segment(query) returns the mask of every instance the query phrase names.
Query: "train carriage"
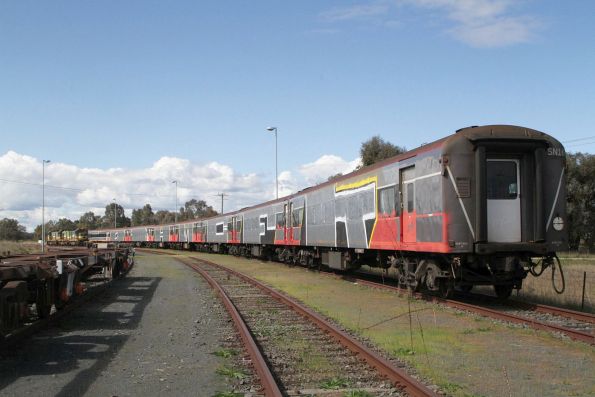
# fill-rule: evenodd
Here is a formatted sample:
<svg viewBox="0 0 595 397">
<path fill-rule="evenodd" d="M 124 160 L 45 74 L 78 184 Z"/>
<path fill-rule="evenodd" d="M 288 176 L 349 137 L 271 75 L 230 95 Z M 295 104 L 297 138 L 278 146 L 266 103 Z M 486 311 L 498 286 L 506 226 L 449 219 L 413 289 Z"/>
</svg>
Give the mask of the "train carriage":
<svg viewBox="0 0 595 397">
<path fill-rule="evenodd" d="M 131 231 L 131 240 L 140 244 L 163 243 L 249 256 L 273 257 L 279 260 L 307 265 L 323 264 L 341 270 L 357 268 L 363 264 L 384 267 L 395 266 L 400 283 L 417 288 L 422 287 L 448 294 L 455 286 L 467 290 L 474 285 L 494 285 L 497 294 L 505 298 L 514 288 L 520 288 L 526 275 L 537 265 L 533 258 L 540 258 L 543 265 L 551 265 L 555 258 L 555 252 L 567 248 L 565 221 L 565 152 L 561 144 L 549 135 L 523 127 L 500 125 L 464 128 L 442 139 L 289 196 L 237 211 L 201 220 L 141 228 L 144 232 Z M 120 242 L 123 229 L 104 231 Z"/>
</svg>

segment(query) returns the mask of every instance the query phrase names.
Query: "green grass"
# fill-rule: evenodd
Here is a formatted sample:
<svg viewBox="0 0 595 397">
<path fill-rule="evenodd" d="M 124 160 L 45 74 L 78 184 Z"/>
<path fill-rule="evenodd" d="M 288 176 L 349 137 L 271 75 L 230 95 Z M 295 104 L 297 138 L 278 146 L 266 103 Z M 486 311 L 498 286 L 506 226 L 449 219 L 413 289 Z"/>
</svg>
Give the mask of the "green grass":
<svg viewBox="0 0 595 397">
<path fill-rule="evenodd" d="M 484 332 L 488 332 L 492 330 L 492 328 L 490 327 L 479 327 L 481 328 L 467 329 L 463 330 L 462 333 L 466 335 L 467 335 Z"/>
<path fill-rule="evenodd" d="M 216 356 L 224 358 L 230 358 L 233 356 L 237 355 L 237 351 L 236 351 L 232 349 L 220 349 L 212 353 Z"/>
<path fill-rule="evenodd" d="M 365 391 L 361 390 L 352 390 L 343 394 L 344 397 L 372 397 L 373 395 Z"/>
<path fill-rule="evenodd" d="M 227 367 L 228 366 L 220 366 L 216 371 L 217 374 L 224 376 L 229 378 L 242 380 L 242 379 L 246 378 L 247 375 L 243 371 Z"/>
<path fill-rule="evenodd" d="M 217 392 L 212 396 L 215 397 L 242 397 L 246 394 L 242 393 L 231 392 L 227 391 L 229 392 Z"/>
<path fill-rule="evenodd" d="M 321 383 L 320 387 L 323 389 L 328 390 L 336 390 L 346 388 L 350 386 L 349 382 L 347 380 L 340 378 L 332 378 Z"/>
</svg>

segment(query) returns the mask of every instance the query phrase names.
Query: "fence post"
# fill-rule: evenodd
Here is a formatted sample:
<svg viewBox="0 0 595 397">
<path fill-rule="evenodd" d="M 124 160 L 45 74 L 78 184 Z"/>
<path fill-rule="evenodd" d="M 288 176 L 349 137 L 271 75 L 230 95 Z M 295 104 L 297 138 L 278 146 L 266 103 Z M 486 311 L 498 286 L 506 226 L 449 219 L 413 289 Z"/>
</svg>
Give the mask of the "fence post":
<svg viewBox="0 0 595 397">
<path fill-rule="evenodd" d="M 585 310 L 584 309 L 585 294 L 586 278 L 586 271 L 584 271 L 583 276 L 582 296 L 581 305 L 581 311 Z"/>
</svg>

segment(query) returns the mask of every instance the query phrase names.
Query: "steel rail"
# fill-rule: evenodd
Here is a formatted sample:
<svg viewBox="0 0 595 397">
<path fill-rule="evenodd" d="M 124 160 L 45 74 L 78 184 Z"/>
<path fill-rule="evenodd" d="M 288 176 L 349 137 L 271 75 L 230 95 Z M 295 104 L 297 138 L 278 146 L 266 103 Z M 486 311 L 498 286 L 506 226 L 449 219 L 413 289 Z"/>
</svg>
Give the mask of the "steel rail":
<svg viewBox="0 0 595 397">
<path fill-rule="evenodd" d="M 520 300 L 509 299 L 504 301 L 500 301 L 495 297 L 487 295 L 469 293 L 465 295 L 475 298 L 485 300 L 507 306 L 514 307 L 524 310 L 528 310 L 540 313 L 550 314 L 588 323 L 595 324 L 595 314 L 584 312 L 558 307 L 536 303 L 519 301 Z M 398 290 L 406 290 L 406 289 L 391 285 L 381 284 L 377 282 L 373 281 L 369 278 L 363 278 L 349 275 L 351 276 L 343 276 L 344 279 L 360 282 L 363 284 L 376 285 L 382 285 L 386 288 L 392 288 Z M 365 275 L 368 273 L 359 273 Z M 395 279 L 389 279 L 393 281 Z"/>
<path fill-rule="evenodd" d="M 412 294 L 418 298 L 428 301 L 441 303 L 446 305 L 452 307 L 469 311 L 490 317 L 519 324 L 525 324 L 534 329 L 561 333 L 566 335 L 572 339 L 595 345 L 595 335 L 580 331 L 555 325 L 524 317 L 459 301 L 416 292 Z M 354 277 L 350 277 L 353 281 L 376 288 L 380 288 L 402 292 L 404 289 L 394 286 L 382 284 L 367 280 Z M 347 279 L 345 276 L 341 278 Z"/>
<path fill-rule="evenodd" d="M 519 324 L 524 324 L 534 329 L 560 333 L 566 335 L 571 339 L 595 345 L 595 335 L 588 333 L 543 322 L 536 320 L 470 304 L 451 299 L 446 299 L 417 292 L 413 294 L 417 298 L 432 302 L 437 302 L 452 307 L 469 311 L 486 316 Z M 533 307 L 535 311 L 546 313 L 554 314 L 577 320 L 591 323 L 595 323 L 595 316 L 587 313 L 576 312 L 571 310 L 536 304 L 525 304 Z M 399 292 L 408 291 L 408 290 L 395 286 L 382 284 L 354 276 L 337 275 L 336 273 L 322 273 L 327 274 L 333 277 L 337 277 L 373 287 L 387 289 Z M 524 305 L 524 303 L 513 301 L 512 305 Z M 208 260 L 203 261 L 210 263 Z"/>
<path fill-rule="evenodd" d="M 510 300 L 504 303 L 511 304 L 509 305 L 516 307 L 523 308 L 537 312 L 551 314 L 589 323 L 591 324 L 595 324 L 595 315 L 589 313 L 577 311 L 569 309 L 561 308 L 553 306 L 534 303 L 524 302 L 519 301 L 515 300 Z"/>
<path fill-rule="evenodd" d="M 251 277 L 226 267 L 207 260 L 189 257 L 191 260 L 206 263 L 219 269 L 224 270 L 256 286 L 276 299 L 287 305 L 316 324 L 320 328 L 327 332 L 343 345 L 356 354 L 364 360 L 381 374 L 385 376 L 394 384 L 400 388 L 404 389 L 409 395 L 416 397 L 439 396 L 434 391 L 412 377 L 404 371 L 396 366 L 388 360 L 371 350 L 362 343 L 358 341 L 344 331 L 337 328 L 319 314 L 294 300 Z"/>
<path fill-rule="evenodd" d="M 585 342 L 592 345 L 595 345 L 595 335 L 576 330 L 569 328 L 559 326 L 554 324 L 550 324 L 524 317 L 500 311 L 449 299 L 445 300 L 437 297 L 433 297 L 438 301 L 442 301 L 452 307 L 472 311 L 481 314 L 485 314 L 492 318 L 500 319 L 514 323 L 530 325 L 529 326 L 534 329 L 562 333 L 575 340 Z"/>
<path fill-rule="evenodd" d="M 179 261 L 200 274 L 218 294 L 230 315 L 240 335 L 249 354 L 266 396 L 273 396 L 275 397 L 283 395 L 278 386 L 261 352 L 253 338 L 248 328 L 236 307 L 224 290 L 209 274 L 198 266 L 183 258 L 175 258 Z"/>
</svg>

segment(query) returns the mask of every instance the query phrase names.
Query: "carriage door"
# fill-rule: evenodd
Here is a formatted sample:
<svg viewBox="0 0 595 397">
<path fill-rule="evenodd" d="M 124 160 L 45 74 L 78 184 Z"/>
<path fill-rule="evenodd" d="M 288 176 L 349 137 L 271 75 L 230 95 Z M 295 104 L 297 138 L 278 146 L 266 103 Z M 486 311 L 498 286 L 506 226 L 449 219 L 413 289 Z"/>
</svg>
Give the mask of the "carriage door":
<svg viewBox="0 0 595 397">
<path fill-rule="evenodd" d="M 410 167 L 400 171 L 400 183 L 401 205 L 401 241 L 404 243 L 412 243 L 416 242 L 416 218 L 414 205 L 415 195 L 415 167 Z"/>
<path fill-rule="evenodd" d="M 286 215 L 287 223 L 286 243 L 290 243 L 293 239 L 293 202 L 290 202 L 289 205 L 288 210 Z"/>
<path fill-rule="evenodd" d="M 235 242 L 235 227 L 236 217 L 234 216 L 229 220 L 227 229 L 228 231 L 228 242 L 232 243 Z"/>
<path fill-rule="evenodd" d="M 292 204 L 285 204 L 284 207 L 284 235 L 283 233 L 284 244 L 287 244 L 287 240 L 290 238 L 291 212 Z"/>
<path fill-rule="evenodd" d="M 488 242 L 521 242 L 521 214 L 519 168 L 519 161 L 514 159 L 487 159 L 487 224 Z"/>
<path fill-rule="evenodd" d="M 274 244 L 278 244 L 283 245 L 286 243 L 287 237 L 287 219 L 288 205 L 284 203 L 283 211 L 275 214 L 276 219 L 275 220 L 275 231 Z"/>
</svg>

